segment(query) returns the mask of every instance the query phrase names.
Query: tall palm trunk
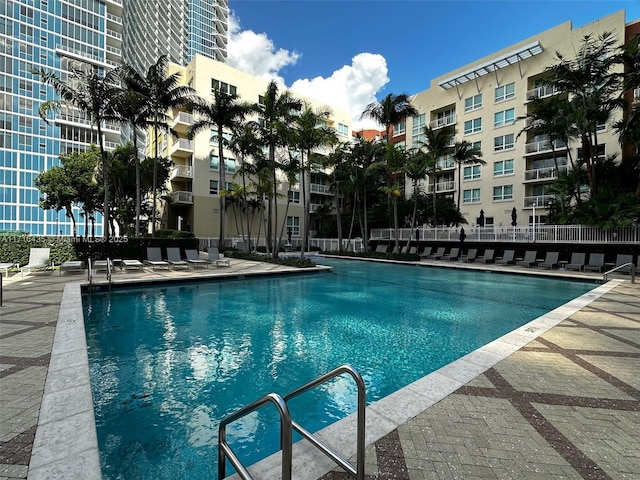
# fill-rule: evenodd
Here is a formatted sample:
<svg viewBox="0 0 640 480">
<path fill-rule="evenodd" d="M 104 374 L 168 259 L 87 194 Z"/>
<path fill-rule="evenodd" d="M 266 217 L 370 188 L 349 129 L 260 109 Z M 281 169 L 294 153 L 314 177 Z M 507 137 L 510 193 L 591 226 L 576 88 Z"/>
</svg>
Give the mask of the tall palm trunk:
<svg viewBox="0 0 640 480">
<path fill-rule="evenodd" d="M 138 237 L 140 236 L 140 227 L 141 205 L 141 182 L 140 161 L 138 153 L 138 145 L 137 138 L 136 129 L 135 125 L 132 125 L 133 131 L 133 138 L 134 152 L 136 192 L 136 203 L 135 236 Z"/>
<path fill-rule="evenodd" d="M 225 235 L 226 215 L 225 196 L 221 192 L 226 189 L 226 172 L 225 174 L 226 167 L 224 159 L 223 138 L 223 131 L 222 127 L 218 127 L 217 136 L 218 134 L 219 174 L 219 185 L 218 189 L 219 201 L 220 228 L 219 237 L 219 248 L 224 247 Z"/>
<path fill-rule="evenodd" d="M 157 182 L 158 170 L 157 166 L 158 152 L 158 119 L 156 114 L 154 121 L 154 135 L 155 139 L 154 152 L 154 156 L 152 192 L 153 199 L 152 214 L 152 236 L 155 236 L 156 229 L 157 211 L 156 205 L 157 201 L 157 188 L 156 190 Z"/>
</svg>

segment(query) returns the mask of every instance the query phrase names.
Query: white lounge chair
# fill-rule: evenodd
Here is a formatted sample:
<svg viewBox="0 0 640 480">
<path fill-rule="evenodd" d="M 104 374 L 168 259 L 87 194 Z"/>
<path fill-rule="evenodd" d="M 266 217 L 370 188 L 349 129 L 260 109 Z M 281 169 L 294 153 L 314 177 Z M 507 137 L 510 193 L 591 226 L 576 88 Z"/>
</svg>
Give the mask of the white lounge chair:
<svg viewBox="0 0 640 480">
<path fill-rule="evenodd" d="M 14 263 L 6 262 L 2 262 L 4 263 L 0 263 L 0 273 L 4 272 L 4 276 L 9 276 L 9 270 L 20 265 Z"/>
<path fill-rule="evenodd" d="M 167 250 L 167 262 L 173 267 L 178 267 L 189 268 L 189 264 L 181 258 L 180 251 L 179 247 L 167 247 L 166 252 Z"/>
<path fill-rule="evenodd" d="M 223 257 L 219 252 L 218 247 L 211 246 L 207 248 L 208 256 L 208 263 L 215 263 L 217 267 L 223 265 L 230 266 L 230 260 Z"/>
<path fill-rule="evenodd" d="M 30 248 L 30 254 L 28 264 L 22 267 L 21 270 L 23 277 L 25 273 L 31 273 L 38 270 L 45 270 L 53 265 L 50 261 L 50 248 Z"/>
<path fill-rule="evenodd" d="M 66 271 L 84 272 L 84 262 L 79 260 L 70 260 L 62 263 L 59 270 L 60 275 Z"/>
<path fill-rule="evenodd" d="M 121 262 L 121 266 L 125 271 L 130 269 L 139 270 L 143 270 L 144 268 L 144 264 L 140 261 L 136 259 L 123 259 Z"/>
<path fill-rule="evenodd" d="M 194 249 L 186 249 L 185 251 L 186 257 L 186 261 L 195 268 L 195 267 L 200 266 L 208 268 L 208 262 L 205 260 L 200 258 L 198 251 Z"/>
</svg>

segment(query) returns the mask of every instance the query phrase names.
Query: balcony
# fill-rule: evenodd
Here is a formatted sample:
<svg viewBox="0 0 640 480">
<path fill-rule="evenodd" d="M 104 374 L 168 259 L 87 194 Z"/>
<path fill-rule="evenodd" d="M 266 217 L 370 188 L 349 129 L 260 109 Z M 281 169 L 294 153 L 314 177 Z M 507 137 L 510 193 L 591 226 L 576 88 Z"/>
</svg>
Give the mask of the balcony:
<svg viewBox="0 0 640 480">
<path fill-rule="evenodd" d="M 634 106 L 640 104 L 640 88 L 635 88 L 633 92 L 633 98 L 632 102 Z"/>
<path fill-rule="evenodd" d="M 119 16 L 109 13 L 107 13 L 107 20 L 119 25 L 122 25 L 123 21 L 121 16 Z"/>
<path fill-rule="evenodd" d="M 523 205 L 525 209 L 532 209 L 535 203 L 535 208 L 547 208 L 554 200 L 554 195 L 539 195 L 537 196 L 529 196 L 524 198 Z"/>
<path fill-rule="evenodd" d="M 194 118 L 191 114 L 184 112 L 178 112 L 176 116 L 174 117 L 170 126 L 173 130 L 180 134 L 187 134 L 188 130 L 193 126 L 194 122 Z"/>
<path fill-rule="evenodd" d="M 178 191 L 172 193 L 171 198 L 173 205 L 188 205 L 193 204 L 193 193 L 188 191 Z"/>
<path fill-rule="evenodd" d="M 561 140 L 555 140 L 553 143 L 553 149 L 552 147 L 552 143 L 548 140 L 539 141 L 525 144 L 525 156 L 529 155 L 533 155 L 552 152 L 553 150 L 558 151 L 562 151 L 567 149 L 567 146 L 565 142 Z"/>
<path fill-rule="evenodd" d="M 170 156 L 183 158 L 187 158 L 193 154 L 193 142 L 192 140 L 180 138 L 173 145 L 170 152 Z"/>
<path fill-rule="evenodd" d="M 558 170 L 554 167 L 550 167 L 538 169 L 526 170 L 524 173 L 524 181 L 529 182 L 544 181 L 555 180 L 558 176 L 558 171 L 565 172 L 568 168 L 565 166 L 560 166 Z"/>
<path fill-rule="evenodd" d="M 433 129 L 441 128 L 446 126 L 453 125 L 456 123 L 456 117 L 455 112 L 454 114 L 448 115 L 437 119 L 430 122 L 429 126 Z"/>
<path fill-rule="evenodd" d="M 435 186 L 436 188 L 436 193 L 443 193 L 447 192 L 447 193 L 455 191 L 455 181 L 446 181 L 444 182 L 437 182 Z M 432 195 L 433 191 L 433 184 L 429 184 L 427 188 L 427 193 Z"/>
<path fill-rule="evenodd" d="M 172 168 L 170 172 L 170 180 L 179 179 L 189 179 L 193 178 L 193 170 L 191 166 L 187 165 L 179 165 Z"/>
<path fill-rule="evenodd" d="M 532 101 L 536 99 L 541 99 L 549 97 L 557 93 L 557 91 L 555 88 L 548 86 L 543 86 L 532 89 L 526 92 L 526 102 Z"/>
<path fill-rule="evenodd" d="M 456 163 L 452 156 L 448 155 L 444 157 L 438 157 L 436 163 L 436 168 L 440 170 L 446 170 L 451 169 L 456 167 Z"/>
<path fill-rule="evenodd" d="M 312 183 L 310 184 L 311 192 L 312 193 L 319 193 L 324 194 L 331 195 L 330 187 L 327 185 Z"/>
<path fill-rule="evenodd" d="M 106 141 L 104 141 L 104 146 L 105 150 L 110 151 L 112 151 L 116 149 L 120 144 L 116 142 Z"/>
</svg>

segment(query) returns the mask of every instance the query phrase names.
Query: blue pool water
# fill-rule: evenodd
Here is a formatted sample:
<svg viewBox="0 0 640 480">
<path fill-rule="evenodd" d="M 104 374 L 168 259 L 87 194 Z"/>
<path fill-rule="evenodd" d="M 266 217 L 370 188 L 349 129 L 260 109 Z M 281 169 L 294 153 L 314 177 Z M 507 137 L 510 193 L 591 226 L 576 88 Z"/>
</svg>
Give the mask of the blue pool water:
<svg viewBox="0 0 640 480">
<path fill-rule="evenodd" d="M 322 259 L 317 262 L 333 266 L 333 273 L 262 278 L 125 289 L 83 296 L 90 367 L 102 468 L 104 479 L 211 479 L 217 477 L 217 428 L 219 419 L 271 391 L 284 394 L 342 364 L 351 364 L 364 376 L 369 404 L 582 294 L 594 288 L 593 283 L 459 270 Z M 313 431 L 355 411 L 356 389 L 350 377 L 342 377 L 295 400 L 291 407 L 294 418 Z M 251 464 L 279 449 L 276 409 L 269 407 L 232 426 L 227 437 L 245 464 Z"/>
</svg>

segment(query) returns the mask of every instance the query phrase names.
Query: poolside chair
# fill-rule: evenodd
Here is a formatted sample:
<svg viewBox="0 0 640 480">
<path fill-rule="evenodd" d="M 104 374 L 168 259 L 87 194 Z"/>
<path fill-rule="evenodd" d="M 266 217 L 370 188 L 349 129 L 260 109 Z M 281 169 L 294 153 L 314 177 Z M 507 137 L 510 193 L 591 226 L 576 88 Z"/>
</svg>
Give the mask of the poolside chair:
<svg viewBox="0 0 640 480">
<path fill-rule="evenodd" d="M 161 251 L 161 247 L 147 247 L 147 258 L 144 262 L 145 265 L 150 265 L 154 271 L 156 267 L 163 267 L 168 269 L 170 266 L 170 264 L 162 259 Z"/>
<path fill-rule="evenodd" d="M 2 262 L 1 264 L 0 262 L 0 273 L 4 272 L 4 276 L 9 276 L 9 270 L 15 267 L 18 267 L 19 265 L 15 263 L 6 262 Z"/>
<path fill-rule="evenodd" d="M 629 263 L 633 264 L 633 254 L 616 254 L 615 268 Z M 625 267 L 621 268 L 616 272 L 626 273 L 630 273 L 631 269 L 629 265 Z"/>
<path fill-rule="evenodd" d="M 573 252 L 570 260 L 565 266 L 565 270 L 574 270 L 581 271 L 584 267 L 585 263 L 586 255 L 585 253 L 579 253 Z"/>
<path fill-rule="evenodd" d="M 70 260 L 64 262 L 60 265 L 59 274 L 61 275 L 67 271 L 84 272 L 84 262 L 79 260 Z"/>
<path fill-rule="evenodd" d="M 96 260 L 92 262 L 91 267 L 93 272 L 98 273 L 99 271 L 103 271 L 108 272 L 109 270 L 114 271 L 114 263 L 113 259 L 107 259 L 105 260 Z"/>
<path fill-rule="evenodd" d="M 506 265 L 513 264 L 514 262 L 515 250 L 505 250 L 502 257 L 498 258 L 496 258 L 495 263 L 497 265 Z"/>
<path fill-rule="evenodd" d="M 604 267 L 604 253 L 591 253 L 589 256 L 589 261 L 584 267 L 584 271 L 594 271 L 601 272 Z"/>
<path fill-rule="evenodd" d="M 557 252 L 547 252 L 544 261 L 540 262 L 538 265 L 539 268 L 546 268 L 553 269 L 554 267 L 558 267 L 559 252 L 555 251 Z"/>
<path fill-rule="evenodd" d="M 170 264 L 171 267 L 178 268 L 178 267 L 189 268 L 189 264 L 181 258 L 180 251 L 179 247 L 167 247 L 166 251 L 167 255 L 166 261 Z"/>
<path fill-rule="evenodd" d="M 34 271 L 41 270 L 45 270 L 50 267 L 53 267 L 53 265 L 50 261 L 50 248 L 30 248 L 29 260 L 27 264 L 21 268 L 22 276 L 26 273 L 30 274 Z"/>
<path fill-rule="evenodd" d="M 208 262 L 200 258 L 198 251 L 195 249 L 185 249 L 186 258 L 186 262 L 194 267 L 200 266 L 208 268 Z"/>
<path fill-rule="evenodd" d="M 493 249 L 486 249 L 482 257 L 478 257 L 476 260 L 477 263 L 484 263 L 482 264 L 493 263 L 495 260 L 495 250 Z"/>
<path fill-rule="evenodd" d="M 215 263 L 216 267 L 223 265 L 230 266 L 230 260 L 222 256 L 219 252 L 218 247 L 211 246 L 207 248 L 208 256 L 208 263 Z"/>
<path fill-rule="evenodd" d="M 407 253 L 411 255 L 416 255 L 417 253 L 417 247 L 415 246 L 411 246 L 408 251 Z"/>
<path fill-rule="evenodd" d="M 459 259 L 463 262 L 475 262 L 475 261 L 477 257 L 477 250 L 476 248 L 472 248 L 468 250 L 466 255 L 461 255 Z"/>
<path fill-rule="evenodd" d="M 422 258 L 426 258 L 430 255 L 432 251 L 432 247 L 430 246 L 425 246 L 422 251 L 419 255 Z"/>
<path fill-rule="evenodd" d="M 375 252 L 378 253 L 386 253 L 388 248 L 388 245 L 386 244 L 377 244 Z"/>
<path fill-rule="evenodd" d="M 435 253 L 433 253 L 426 258 L 430 259 L 434 259 L 437 260 L 442 259 L 445 253 L 445 247 L 438 247 Z"/>
<path fill-rule="evenodd" d="M 398 246 L 394 246 L 391 253 L 394 254 L 398 254 L 399 252 L 399 248 Z"/>
<path fill-rule="evenodd" d="M 457 260 L 459 256 L 459 247 L 453 247 L 448 254 L 445 254 L 442 258 L 443 262 L 445 260 L 450 261 Z"/>
<path fill-rule="evenodd" d="M 136 259 L 123 259 L 121 262 L 121 268 L 125 270 L 125 271 L 130 270 L 137 270 L 142 271 L 144 268 L 144 264 L 138 260 Z"/>
<path fill-rule="evenodd" d="M 518 261 L 517 260 L 516 266 L 520 266 L 529 267 L 536 264 L 536 261 L 537 251 L 526 251 L 523 259 Z"/>
</svg>

